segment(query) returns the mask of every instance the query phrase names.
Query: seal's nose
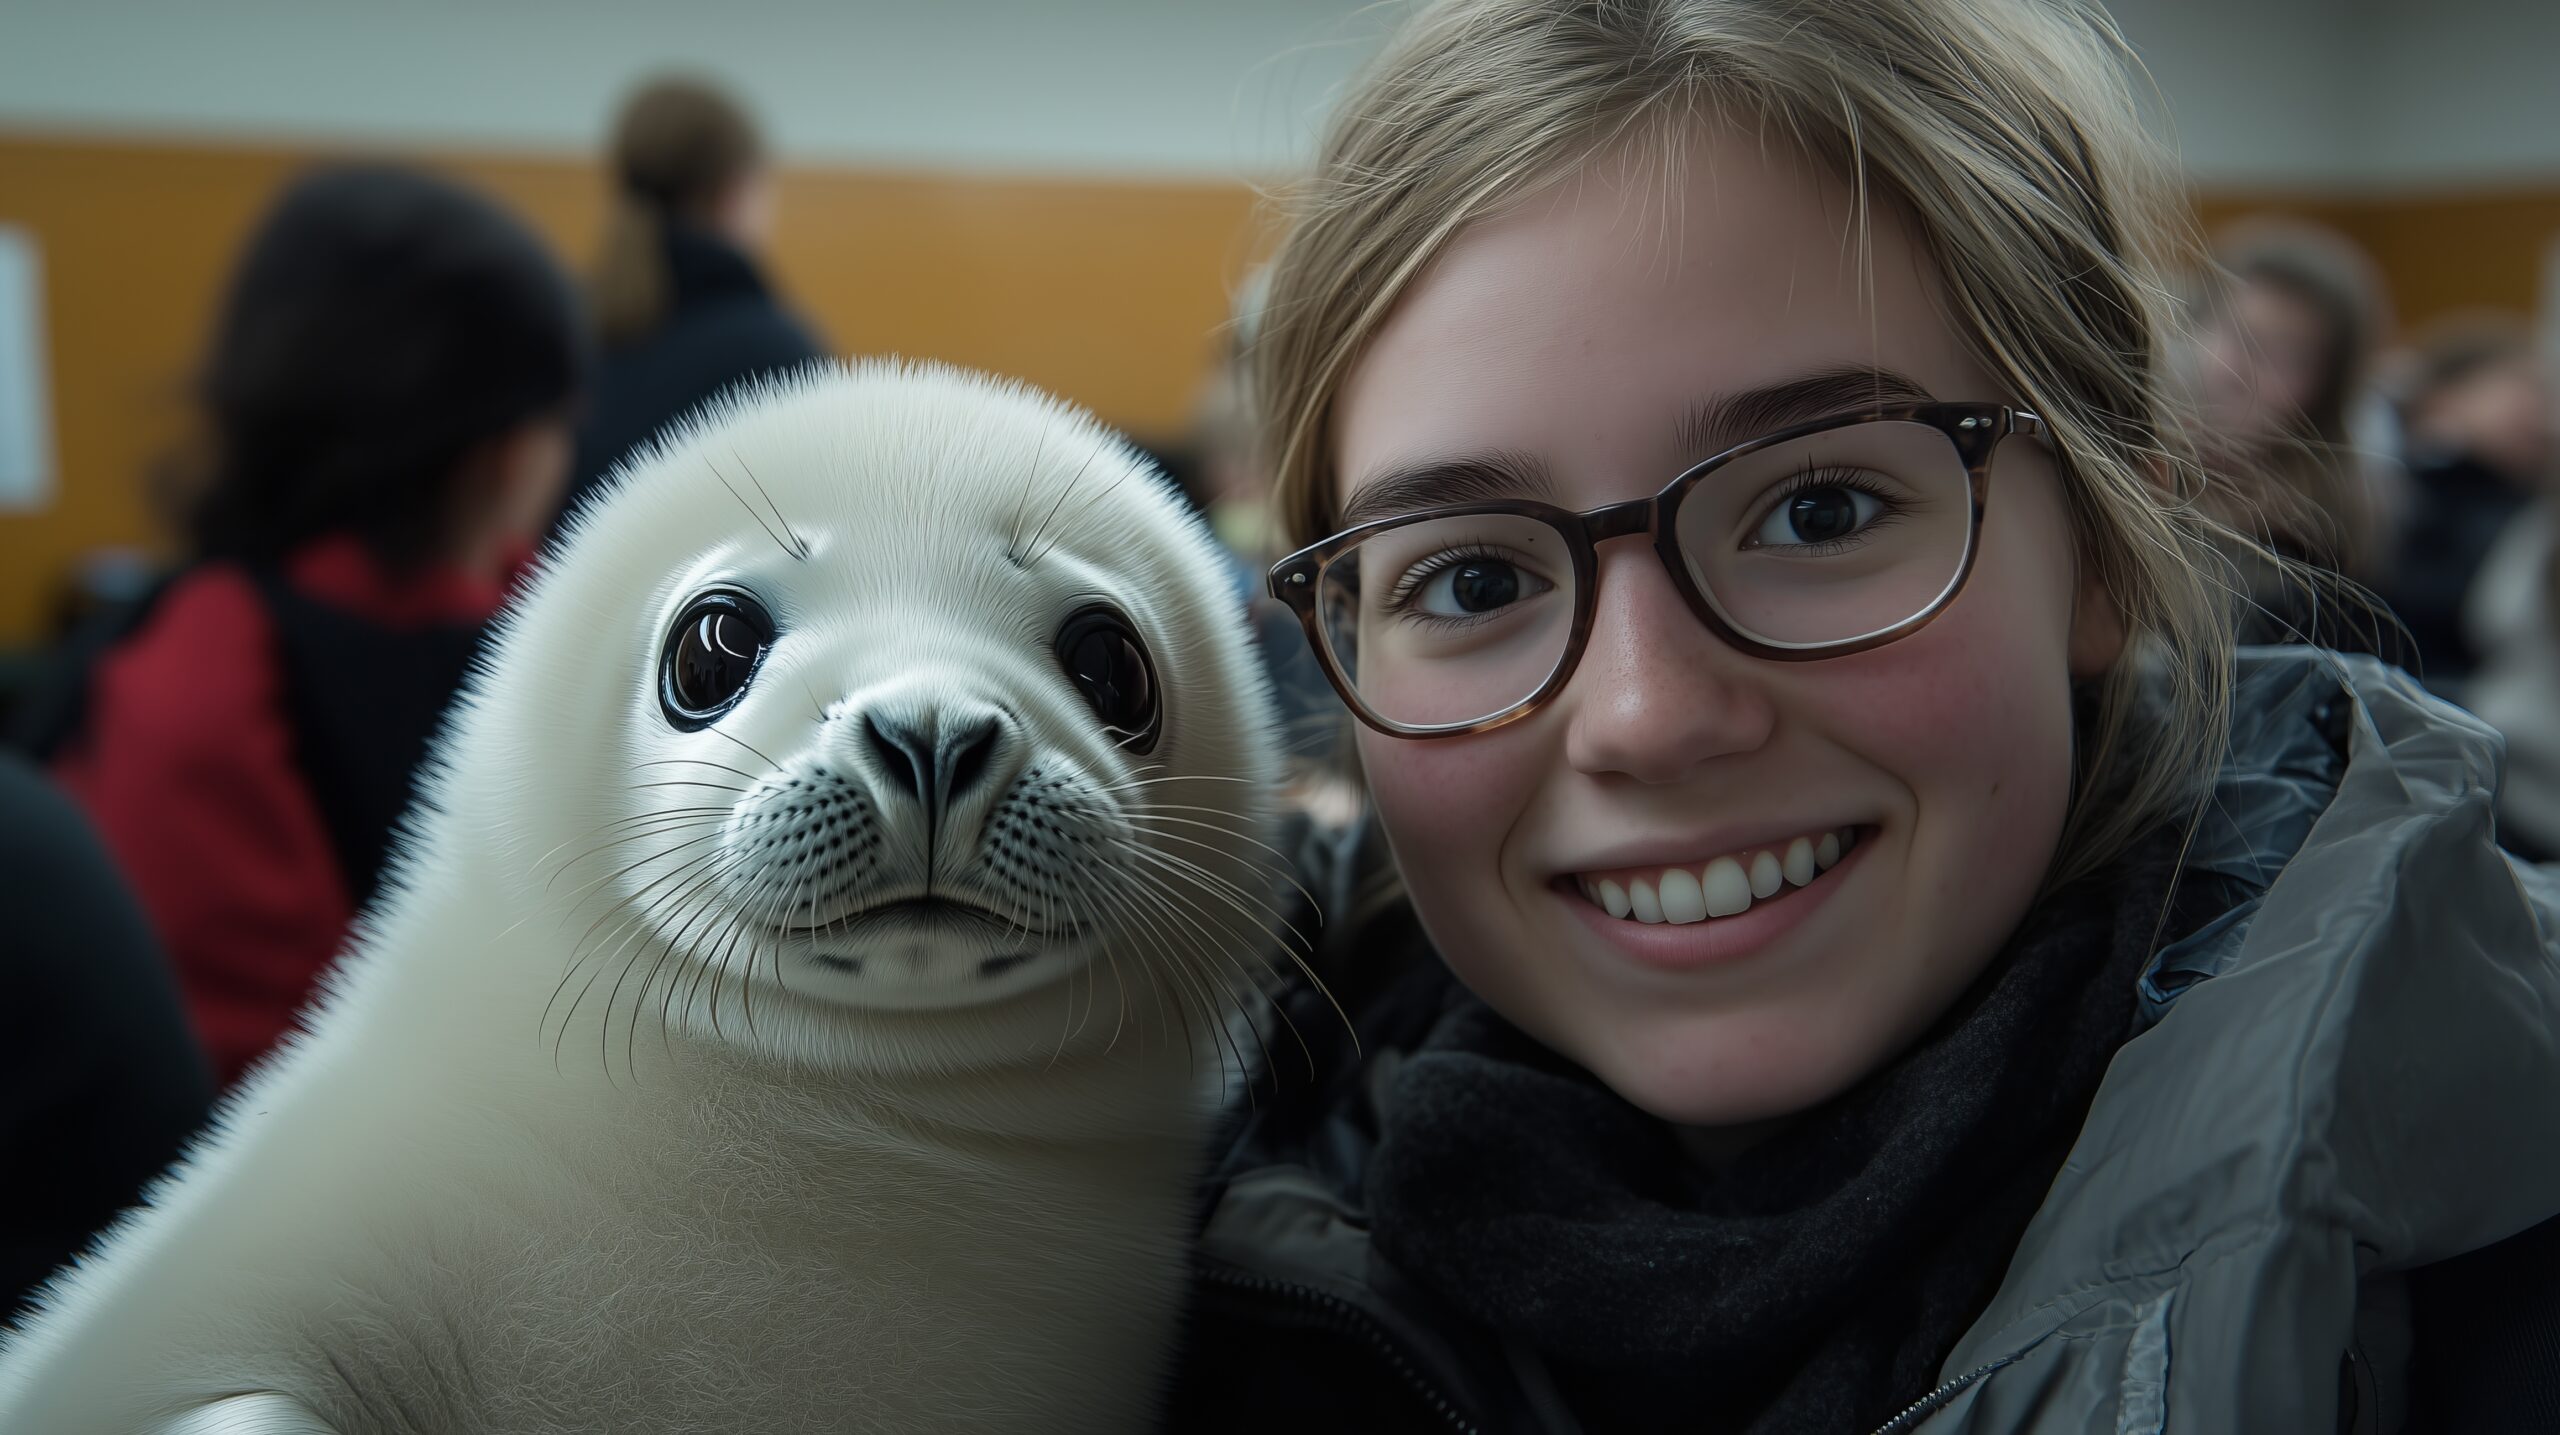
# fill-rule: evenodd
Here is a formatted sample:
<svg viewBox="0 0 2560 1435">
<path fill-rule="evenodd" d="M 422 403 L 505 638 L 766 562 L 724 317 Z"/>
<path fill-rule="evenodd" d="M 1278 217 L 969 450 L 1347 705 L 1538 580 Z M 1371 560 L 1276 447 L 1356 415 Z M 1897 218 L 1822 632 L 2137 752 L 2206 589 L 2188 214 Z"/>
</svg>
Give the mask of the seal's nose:
<svg viewBox="0 0 2560 1435">
<path fill-rule="evenodd" d="M 899 786 L 929 811 L 939 811 L 965 797 L 983 778 L 1002 735 L 1002 721 L 995 712 L 926 714 L 915 718 L 868 713 L 863 717 L 863 730 L 888 780 Z"/>
</svg>

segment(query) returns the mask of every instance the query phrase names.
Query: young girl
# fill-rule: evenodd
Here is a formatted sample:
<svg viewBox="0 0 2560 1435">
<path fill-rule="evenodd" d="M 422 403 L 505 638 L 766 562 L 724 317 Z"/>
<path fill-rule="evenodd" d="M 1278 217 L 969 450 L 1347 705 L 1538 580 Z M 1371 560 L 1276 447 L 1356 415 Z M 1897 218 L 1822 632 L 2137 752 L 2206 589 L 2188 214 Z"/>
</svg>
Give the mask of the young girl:
<svg viewBox="0 0 2560 1435">
<path fill-rule="evenodd" d="M 2119 39 L 2095 12 L 2047 1 L 1444 0 L 1416 18 L 1348 100 L 1277 268 L 1257 372 L 1299 552 L 1272 571 L 1353 715 L 1376 823 L 1329 866 L 1322 995 L 1302 989 L 1204 1194 L 1195 1320 L 1173 1411 L 1180 1429 L 2388 1431 L 2457 1376 L 2402 1274 L 2504 1240 L 2560 1212 L 2558 890 L 2492 845 L 2495 738 L 2384 667 L 2302 649 L 2233 651 L 2229 545 L 2197 501 L 2193 440 L 2165 399 L 2166 243 L 2179 195 L 2138 125 Z M 1391 857 L 1401 896 L 1361 887 L 1369 856 Z"/>
</svg>

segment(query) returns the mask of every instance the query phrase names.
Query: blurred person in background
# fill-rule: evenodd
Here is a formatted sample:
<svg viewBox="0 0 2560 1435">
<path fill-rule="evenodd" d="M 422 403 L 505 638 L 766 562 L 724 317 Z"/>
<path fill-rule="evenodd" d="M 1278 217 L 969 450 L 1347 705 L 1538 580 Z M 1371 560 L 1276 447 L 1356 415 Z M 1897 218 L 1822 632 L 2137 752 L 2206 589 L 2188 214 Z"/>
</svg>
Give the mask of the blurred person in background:
<svg viewBox="0 0 2560 1435">
<path fill-rule="evenodd" d="M 2455 694 L 2482 657 L 2464 632 L 2463 610 L 2475 577 L 2506 527 L 2550 482 L 2553 413 L 2548 374 L 2534 347 L 2530 325 L 2520 315 L 2461 315 L 2442 321 L 2414 342 L 2402 412 L 2413 491 L 2412 512 L 2379 587 L 2410 634 L 2423 679 L 2433 688 Z"/>
<path fill-rule="evenodd" d="M 2466 704 L 2507 739 L 2508 765 L 2498 807 L 2501 844 L 2533 861 L 2560 861 L 2560 501 L 2546 493 L 2511 521 L 2485 558 L 2465 604 L 2465 635 L 2484 661 L 2464 686 Z"/>
<path fill-rule="evenodd" d="M 558 503 L 588 357 L 574 286 L 532 233 L 491 203 L 450 183 L 399 168 L 325 170 L 293 184 L 251 240 L 223 305 L 200 381 L 207 462 L 187 509 L 188 564 L 131 612 L 78 644 L 29 735 L 121 862 L 176 969 L 196 1034 L 226 1085 L 283 1034 L 375 887 L 416 766 L 489 621 Z"/>
<path fill-rule="evenodd" d="M 2391 324 L 2387 289 L 2376 264 L 2342 234 L 2308 222 L 2267 217 L 2237 223 L 2225 231 L 2215 249 L 2221 280 L 2206 297 L 2198 329 L 2196 393 L 2210 458 L 2235 480 L 2258 485 L 2256 524 L 2278 550 L 2360 580 L 2372 578 L 2381 548 L 2397 519 L 2405 477 L 2390 464 L 2355 448 L 2358 408 L 2369 396 L 2367 377 L 2372 357 Z"/>
<path fill-rule="evenodd" d="M 138 902 L 83 814 L 30 763 L 0 751 L 0 901 L 12 915 L 9 940 L 0 946 L 0 978 L 10 995 L 0 1033 L 0 1167 L 14 1178 L 0 1183 L 0 1325 L 12 1320 L 33 1288 L 76 1253 L 168 1165 L 209 1112 L 215 1090 L 203 1057 L 189 1034 L 175 987 Z"/>
<path fill-rule="evenodd" d="M 629 453 L 733 385 L 789 370 L 822 355 L 822 346 L 803 323 L 777 302 L 758 265 L 772 229 L 775 190 L 761 138 L 748 114 L 728 96 L 700 81 L 671 77 L 647 83 L 626 102 L 614 126 L 610 163 L 615 195 L 603 245 L 587 285 L 604 350 L 594 402 L 578 437 L 575 485 L 561 511 L 565 517 Z"/>
</svg>

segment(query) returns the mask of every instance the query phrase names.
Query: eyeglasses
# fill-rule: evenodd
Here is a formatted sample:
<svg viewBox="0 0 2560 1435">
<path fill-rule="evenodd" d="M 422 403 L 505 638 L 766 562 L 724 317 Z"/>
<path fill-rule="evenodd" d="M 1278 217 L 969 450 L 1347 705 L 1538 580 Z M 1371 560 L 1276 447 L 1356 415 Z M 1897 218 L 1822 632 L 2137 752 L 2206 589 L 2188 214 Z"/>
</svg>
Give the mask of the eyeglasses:
<svg viewBox="0 0 2560 1435">
<path fill-rule="evenodd" d="M 1269 570 L 1270 592 L 1295 610 L 1330 681 L 1362 722 L 1391 735 L 1424 739 L 1485 731 L 1527 717 L 1566 685 L 1585 646 L 1595 613 L 1597 543 L 1645 534 L 1695 617 L 1722 640 L 1754 658 L 1803 662 L 1873 649 L 1914 633 L 1955 600 L 1974 564 L 1993 454 L 2004 437 L 2045 431 L 2037 416 L 1997 404 L 1897 405 L 1809 422 L 1734 447 L 1686 470 L 1653 496 L 1578 513 L 1527 500 L 1448 506 L 1362 524 L 1292 554 Z"/>
</svg>

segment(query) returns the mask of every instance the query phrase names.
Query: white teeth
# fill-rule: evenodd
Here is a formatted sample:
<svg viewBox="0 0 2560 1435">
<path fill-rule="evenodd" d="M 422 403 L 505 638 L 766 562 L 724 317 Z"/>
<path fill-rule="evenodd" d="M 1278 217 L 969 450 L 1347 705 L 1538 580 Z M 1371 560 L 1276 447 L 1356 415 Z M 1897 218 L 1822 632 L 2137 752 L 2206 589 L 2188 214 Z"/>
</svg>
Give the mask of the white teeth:
<svg viewBox="0 0 2560 1435">
<path fill-rule="evenodd" d="M 1783 861 L 1783 874 L 1786 881 L 1799 887 L 1809 884 L 1817 874 L 1813 845 L 1809 839 L 1799 836 L 1788 845 Z"/>
<path fill-rule="evenodd" d="M 1665 868 L 1647 878 L 1632 879 L 1623 888 L 1617 880 L 1575 876 L 1582 896 L 1614 917 L 1649 924 L 1682 924 L 1737 915 L 1789 888 L 1807 886 L 1821 873 L 1836 865 L 1856 842 L 1856 828 L 1844 828 L 1811 837 L 1797 837 L 1780 847 L 1715 858 L 1699 869 Z"/>
<path fill-rule="evenodd" d="M 1699 880 L 1683 868 L 1664 871 L 1660 882 L 1658 900 L 1664 921 L 1674 924 L 1687 924 L 1701 920 L 1709 914 L 1709 905 L 1702 892 Z"/>
<path fill-rule="evenodd" d="M 1749 872 L 1750 889 L 1754 900 L 1771 896 L 1779 890 L 1784 880 L 1780 861 L 1774 853 L 1763 850 L 1753 858 Z"/>
<path fill-rule="evenodd" d="M 1749 880 L 1739 863 L 1730 857 L 1719 857 L 1704 868 L 1702 886 L 1708 915 L 1720 917 L 1735 915 L 1747 910 L 1753 901 Z"/>
</svg>

